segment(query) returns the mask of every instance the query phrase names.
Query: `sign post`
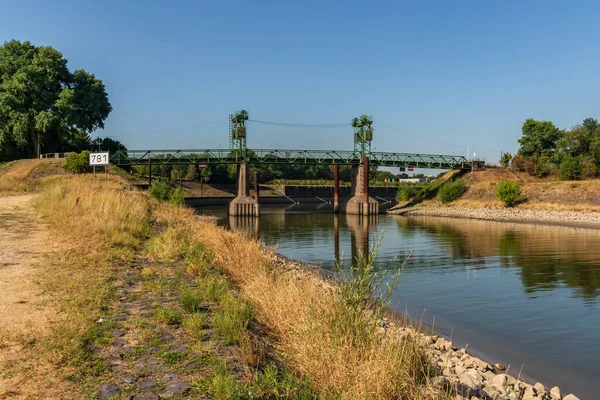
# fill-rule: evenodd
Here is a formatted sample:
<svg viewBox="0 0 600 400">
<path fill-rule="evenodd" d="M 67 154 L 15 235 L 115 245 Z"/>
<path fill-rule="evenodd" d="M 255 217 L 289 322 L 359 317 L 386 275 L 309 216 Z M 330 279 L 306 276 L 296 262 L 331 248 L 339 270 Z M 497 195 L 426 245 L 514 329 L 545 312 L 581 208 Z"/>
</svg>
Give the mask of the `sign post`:
<svg viewBox="0 0 600 400">
<path fill-rule="evenodd" d="M 95 153 L 90 153 L 89 158 L 89 165 L 93 167 L 94 172 L 94 176 L 95 174 L 97 166 L 104 166 L 105 170 L 106 180 L 108 176 L 108 168 L 110 161 L 110 152 L 97 152 Z"/>
</svg>

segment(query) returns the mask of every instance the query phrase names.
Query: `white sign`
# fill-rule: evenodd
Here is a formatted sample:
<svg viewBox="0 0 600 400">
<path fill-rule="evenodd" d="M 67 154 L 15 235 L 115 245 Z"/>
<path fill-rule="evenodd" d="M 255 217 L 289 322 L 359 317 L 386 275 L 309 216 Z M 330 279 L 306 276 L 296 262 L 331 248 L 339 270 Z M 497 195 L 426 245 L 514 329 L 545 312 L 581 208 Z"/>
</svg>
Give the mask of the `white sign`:
<svg viewBox="0 0 600 400">
<path fill-rule="evenodd" d="M 99 153 L 90 153 L 89 157 L 89 165 L 92 166 L 108 166 L 109 164 L 109 152 L 103 152 Z"/>
</svg>

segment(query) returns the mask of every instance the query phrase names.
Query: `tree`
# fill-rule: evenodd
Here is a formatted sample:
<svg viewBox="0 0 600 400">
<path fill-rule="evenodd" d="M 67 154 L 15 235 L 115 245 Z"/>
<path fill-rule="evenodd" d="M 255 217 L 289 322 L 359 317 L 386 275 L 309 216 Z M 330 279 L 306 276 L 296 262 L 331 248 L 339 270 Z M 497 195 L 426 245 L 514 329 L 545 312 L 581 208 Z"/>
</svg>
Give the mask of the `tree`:
<svg viewBox="0 0 600 400">
<path fill-rule="evenodd" d="M 583 120 L 582 126 L 588 131 L 588 135 L 593 135 L 596 130 L 600 126 L 597 120 L 593 118 L 587 118 Z"/>
<path fill-rule="evenodd" d="M 513 157 L 511 153 L 502 153 L 501 159 L 499 160 L 501 165 L 506 168 L 508 168 L 510 164 Z"/>
<path fill-rule="evenodd" d="M 532 119 L 527 119 L 522 126 L 522 136 L 518 141 L 521 146 L 518 153 L 522 155 L 526 158 L 537 157 L 545 155 L 550 157 L 554 156 L 557 141 L 562 138 L 563 132 L 550 121 L 539 121 Z"/>
<path fill-rule="evenodd" d="M 126 153 L 128 149 L 119 141 L 108 137 L 104 138 L 98 137 L 92 141 L 90 145 L 91 150 L 99 150 L 108 151 L 112 154 L 119 151 Z"/>
<path fill-rule="evenodd" d="M 35 46 L 28 42 L 13 40 L 0 45 L 0 149 L 6 153 L 9 146 L 20 149 L 31 155 L 39 156 L 41 149 L 47 145 L 51 136 L 66 139 L 71 138 L 75 134 L 88 134 L 98 128 L 104 128 L 104 121 L 112 110 L 103 82 L 90 73 L 80 69 L 72 73 L 67 69 L 67 61 L 60 52 L 48 46 Z"/>
<path fill-rule="evenodd" d="M 575 157 L 582 156 L 588 154 L 590 150 L 590 144 L 593 137 L 593 132 L 583 125 L 576 125 L 570 130 L 565 132 L 563 138 L 557 142 L 557 155 L 559 159 L 570 156 Z"/>
</svg>

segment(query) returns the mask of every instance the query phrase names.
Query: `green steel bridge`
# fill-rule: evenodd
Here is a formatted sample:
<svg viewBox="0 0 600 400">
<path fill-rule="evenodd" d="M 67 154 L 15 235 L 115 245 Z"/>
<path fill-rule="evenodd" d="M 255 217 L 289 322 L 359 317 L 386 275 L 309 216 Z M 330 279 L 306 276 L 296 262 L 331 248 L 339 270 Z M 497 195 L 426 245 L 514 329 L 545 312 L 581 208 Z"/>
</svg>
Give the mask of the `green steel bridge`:
<svg viewBox="0 0 600 400">
<path fill-rule="evenodd" d="M 417 154 L 388 152 L 371 152 L 371 143 L 373 139 L 373 118 L 365 115 L 353 119 L 349 125 L 353 127 L 354 151 L 324 150 L 293 150 L 249 149 L 246 145 L 247 132 L 245 122 L 266 123 L 270 122 L 250 120 L 247 111 L 243 110 L 234 114 L 229 115 L 229 149 L 155 150 L 138 150 L 118 151 L 111 155 L 110 159 L 113 164 L 120 166 L 126 166 L 146 164 L 155 165 L 208 164 L 253 164 L 257 165 L 282 164 L 311 164 L 334 165 L 350 165 L 357 166 L 363 164 L 366 157 L 368 165 L 374 166 L 397 167 L 403 168 L 410 167 L 444 169 L 472 169 L 472 165 L 465 157 L 452 155 Z"/>
<path fill-rule="evenodd" d="M 127 166 L 147 164 L 160 165 L 205 164 L 241 164 L 245 163 L 258 165 L 281 164 L 361 165 L 365 156 L 369 158 L 369 164 L 373 166 L 430 168 L 441 169 L 471 169 L 472 165 L 465 157 L 452 155 L 413 154 L 407 153 L 346 151 L 330 150 L 287 150 L 253 149 L 236 150 L 226 149 L 197 149 L 193 150 L 138 150 L 118 151 L 110 155 L 111 163 L 120 166 Z"/>
</svg>

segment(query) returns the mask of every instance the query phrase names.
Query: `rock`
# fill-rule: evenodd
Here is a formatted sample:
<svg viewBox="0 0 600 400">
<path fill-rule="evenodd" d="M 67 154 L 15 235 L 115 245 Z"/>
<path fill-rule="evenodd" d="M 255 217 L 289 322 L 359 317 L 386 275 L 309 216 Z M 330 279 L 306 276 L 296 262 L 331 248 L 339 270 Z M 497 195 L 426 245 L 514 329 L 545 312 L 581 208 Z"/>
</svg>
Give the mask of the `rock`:
<svg viewBox="0 0 600 400">
<path fill-rule="evenodd" d="M 572 394 L 570 394 L 566 396 L 561 400 L 580 400 L 579 398 Z"/>
<path fill-rule="evenodd" d="M 498 374 L 493 378 L 491 382 L 492 384 L 500 387 L 504 387 L 507 383 L 508 382 L 507 375 L 505 374 Z"/>
<path fill-rule="evenodd" d="M 533 389 L 535 390 L 538 395 L 542 395 L 546 394 L 546 389 L 542 383 L 538 382 L 534 385 L 533 384 Z"/>
<path fill-rule="evenodd" d="M 169 343 L 174 341 L 175 339 L 176 338 L 172 335 L 168 333 L 164 333 L 160 338 L 160 341 L 164 343 Z"/>
<path fill-rule="evenodd" d="M 560 388 L 556 386 L 554 386 L 550 391 L 550 396 L 552 400 L 561 400 L 562 398 L 560 391 Z"/>
<path fill-rule="evenodd" d="M 200 364 L 197 362 L 192 362 L 188 364 L 183 368 L 187 371 L 192 371 L 196 370 L 200 368 Z"/>
<path fill-rule="evenodd" d="M 468 370 L 460 375 L 459 376 L 459 381 L 463 384 L 469 387 L 475 387 L 481 385 L 481 384 L 483 380 L 481 376 L 477 371 L 473 370 Z"/>
<path fill-rule="evenodd" d="M 133 400 L 160 400 L 160 397 L 156 394 L 146 392 L 148 393 L 140 393 L 135 395 L 130 398 Z"/>
<path fill-rule="evenodd" d="M 185 394 L 191 390 L 191 386 L 186 383 L 187 382 L 178 381 L 174 381 L 166 384 L 165 388 L 164 393 L 168 395 L 180 395 Z"/>
<path fill-rule="evenodd" d="M 111 336 L 115 337 L 116 338 L 124 336 L 126 332 L 122 330 L 116 329 L 112 329 L 110 332 Z"/>
<path fill-rule="evenodd" d="M 489 371 L 487 371 L 483 373 L 483 376 L 485 381 L 490 381 L 488 382 L 493 383 L 493 381 L 496 376 L 493 372 Z"/>
<path fill-rule="evenodd" d="M 136 377 L 127 375 L 122 376 L 121 374 L 120 376 L 118 376 L 119 381 L 126 384 L 132 384 L 136 381 Z"/>
<path fill-rule="evenodd" d="M 454 368 L 454 370 L 457 376 L 458 376 L 465 372 L 466 371 L 464 367 L 460 364 L 457 364 Z"/>
<path fill-rule="evenodd" d="M 144 380 L 136 383 L 136 385 L 141 391 L 148 392 L 153 390 L 157 386 L 157 382 L 153 380 Z"/>
<path fill-rule="evenodd" d="M 118 396 L 120 394 L 121 390 L 118 385 L 111 383 L 107 383 L 109 384 L 104 384 L 99 387 L 97 398 L 100 399 L 107 399 Z"/>
<path fill-rule="evenodd" d="M 162 377 L 162 381 L 164 382 L 168 382 L 173 381 L 178 379 L 178 376 L 174 374 L 172 374 L 168 373 L 170 374 L 166 374 Z"/>
<path fill-rule="evenodd" d="M 494 364 L 494 366 L 495 371 L 496 370 L 500 370 L 501 371 L 506 369 L 506 368 L 503 364 L 498 363 Z"/>
</svg>

